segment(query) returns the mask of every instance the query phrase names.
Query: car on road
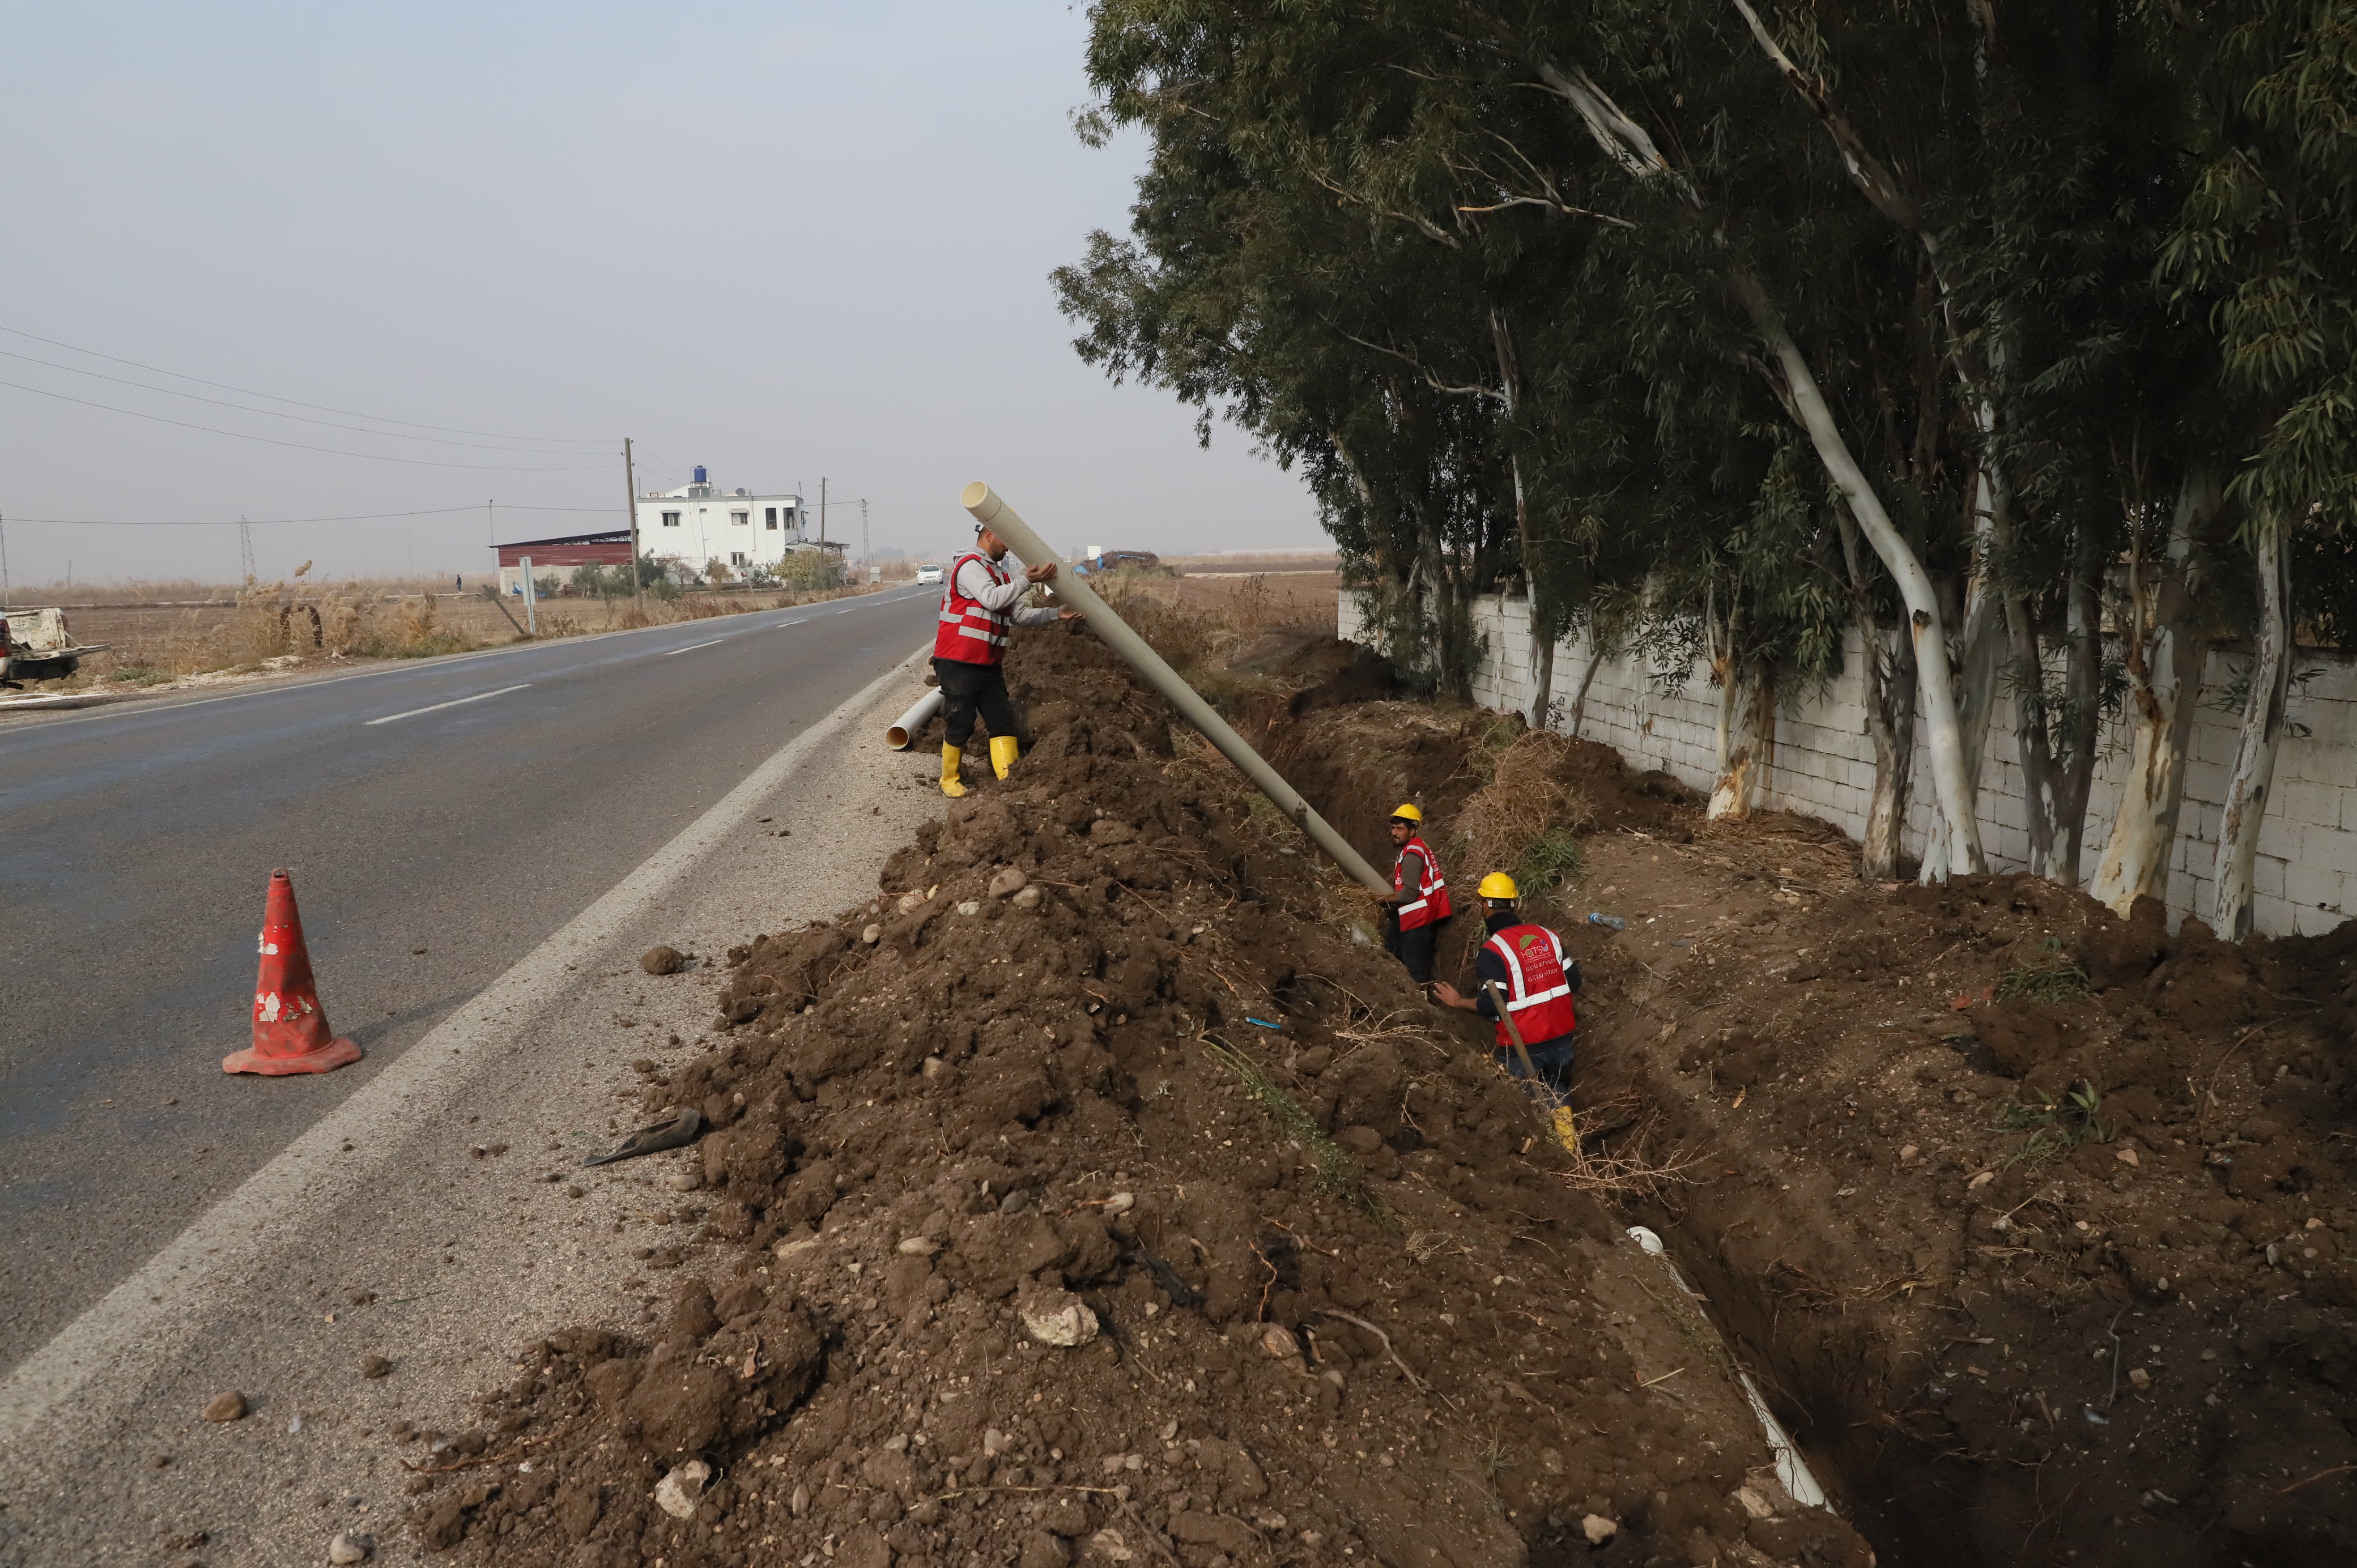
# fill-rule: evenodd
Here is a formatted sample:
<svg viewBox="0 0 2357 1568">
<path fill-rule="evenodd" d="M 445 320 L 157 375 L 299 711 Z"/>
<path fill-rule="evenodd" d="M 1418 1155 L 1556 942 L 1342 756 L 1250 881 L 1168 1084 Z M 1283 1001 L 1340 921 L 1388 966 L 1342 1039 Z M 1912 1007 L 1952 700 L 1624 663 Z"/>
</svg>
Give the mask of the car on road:
<svg viewBox="0 0 2357 1568">
<path fill-rule="evenodd" d="M 915 580 L 919 585 L 938 585 L 943 581 L 943 567 L 938 564 L 923 564 L 917 566 Z"/>
<path fill-rule="evenodd" d="M 1083 575 L 1114 573 L 1125 569 L 1147 575 L 1172 576 L 1175 573 L 1162 565 L 1158 554 L 1146 551 L 1122 550 L 1103 550 L 1094 559 L 1079 563 L 1074 569 Z"/>
<path fill-rule="evenodd" d="M 74 642 L 63 610 L 55 607 L 31 609 L 0 608 L 0 680 L 59 679 L 74 674 L 84 657 L 105 650 L 108 645 L 84 645 Z"/>
</svg>

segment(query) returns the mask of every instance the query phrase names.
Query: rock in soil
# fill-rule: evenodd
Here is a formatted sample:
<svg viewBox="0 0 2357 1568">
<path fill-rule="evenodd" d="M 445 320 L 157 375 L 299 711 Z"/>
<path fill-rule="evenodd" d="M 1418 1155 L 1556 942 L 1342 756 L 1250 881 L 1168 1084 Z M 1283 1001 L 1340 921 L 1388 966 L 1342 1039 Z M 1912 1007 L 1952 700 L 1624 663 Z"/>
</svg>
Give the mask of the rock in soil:
<svg viewBox="0 0 2357 1568">
<path fill-rule="evenodd" d="M 712 1475 L 712 1467 L 702 1460 L 693 1460 L 670 1471 L 656 1486 L 653 1496 L 658 1506 L 673 1518 L 683 1520 L 694 1519 L 697 1513 L 706 1483 Z"/>
<path fill-rule="evenodd" d="M 381 1355 L 370 1354 L 362 1357 L 360 1367 L 362 1377 L 372 1380 L 386 1377 L 393 1369 L 393 1361 Z"/>
<path fill-rule="evenodd" d="M 242 1392 L 225 1391 L 214 1397 L 204 1408 L 201 1413 L 203 1421 L 219 1423 L 235 1422 L 244 1418 L 248 1412 L 248 1403 Z"/>
<path fill-rule="evenodd" d="M 332 1564 L 346 1565 L 361 1563 L 368 1560 L 372 1551 L 372 1543 L 366 1536 L 355 1536 L 350 1533 L 339 1533 L 332 1539 L 328 1550 L 328 1561 Z"/>
<path fill-rule="evenodd" d="M 1063 1289 L 1028 1281 L 1017 1298 L 1017 1311 L 1026 1331 L 1040 1344 L 1067 1348 L 1085 1345 L 1096 1337 L 1100 1326 L 1096 1314 L 1081 1298 Z"/>
<path fill-rule="evenodd" d="M 655 975 L 669 975 L 680 972 L 687 967 L 689 961 L 688 956 L 667 945 L 661 945 L 648 950 L 640 960 L 640 967 L 645 972 Z"/>
</svg>

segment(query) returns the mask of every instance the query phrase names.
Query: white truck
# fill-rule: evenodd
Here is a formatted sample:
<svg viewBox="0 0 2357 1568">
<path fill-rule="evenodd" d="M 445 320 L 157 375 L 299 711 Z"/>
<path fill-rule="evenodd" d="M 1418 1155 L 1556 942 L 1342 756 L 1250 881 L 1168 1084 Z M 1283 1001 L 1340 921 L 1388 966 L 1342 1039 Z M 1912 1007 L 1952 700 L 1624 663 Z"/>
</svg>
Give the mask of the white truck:
<svg viewBox="0 0 2357 1568">
<path fill-rule="evenodd" d="M 83 658 L 107 650 L 108 645 L 86 645 L 74 642 L 64 610 L 53 607 L 26 609 L 0 608 L 0 685 L 19 686 L 23 679 L 59 679 L 76 673 Z"/>
</svg>

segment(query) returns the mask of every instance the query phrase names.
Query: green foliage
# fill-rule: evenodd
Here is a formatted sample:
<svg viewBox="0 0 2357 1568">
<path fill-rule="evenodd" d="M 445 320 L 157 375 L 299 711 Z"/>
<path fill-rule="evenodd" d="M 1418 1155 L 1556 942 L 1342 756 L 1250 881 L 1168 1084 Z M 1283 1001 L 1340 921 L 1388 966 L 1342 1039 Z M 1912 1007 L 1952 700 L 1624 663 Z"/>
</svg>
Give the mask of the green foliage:
<svg viewBox="0 0 2357 1568">
<path fill-rule="evenodd" d="M 2118 710 L 2124 673 L 2104 639 L 2113 563 L 2158 556 L 2175 496 L 2197 467 L 2235 474 L 2232 509 L 2198 541 L 2203 634 L 2248 616 L 2241 550 L 2256 526 L 2300 540 L 2311 628 L 2357 626 L 2357 554 L 2317 546 L 2357 513 L 2357 0 L 2248 0 L 2235 8 L 2154 5 L 1829 7 L 1799 0 L 1594 0 L 1575 8 L 1476 0 L 1103 0 L 1092 11 L 1086 141 L 1135 130 L 1151 147 L 1125 234 L 1096 233 L 1052 281 L 1086 362 L 1168 391 L 1195 411 L 1202 440 L 1223 420 L 1305 479 L 1371 612 L 1371 638 L 1419 687 L 1463 695 L 1480 651 L 1471 606 L 1500 587 L 1527 593 L 1542 637 L 1587 625 L 1644 652 L 1673 683 L 1700 658 L 1716 683 L 1791 692 L 1834 679 L 1853 629 L 1909 644 L 1899 576 L 1960 636 L 1966 604 L 1987 603 L 2039 812 L 2078 827 L 2103 717 Z M 1990 660 L 1921 664 L 1926 688 L 1987 680 Z M 1845 549 L 1845 530 L 1877 510 L 1895 532 Z M 1821 395 L 1833 434 L 1803 418 Z"/>
<path fill-rule="evenodd" d="M 1585 869 L 1584 852 L 1573 829 L 1559 825 L 1549 828 L 1529 846 L 1512 873 L 1517 886 L 1526 898 L 1545 895 Z"/>
<path fill-rule="evenodd" d="M 2040 1164 L 2059 1160 L 2085 1142 L 2109 1142 L 2115 1130 L 2100 1119 L 2101 1098 L 2092 1083 L 2082 1081 L 2059 1100 L 2042 1100 L 2033 1103 L 2009 1102 L 2000 1112 L 1997 1125 L 2002 1131 L 2030 1133 L 2004 1163 L 2005 1167 L 2022 1163 Z"/>
<path fill-rule="evenodd" d="M 576 593 L 611 600 L 633 596 L 632 569 L 627 562 L 606 564 L 586 564 L 575 568 L 571 583 Z M 668 582 L 663 565 L 650 554 L 640 553 L 636 560 L 638 585 L 651 589 Z"/>
<path fill-rule="evenodd" d="M 2058 953 L 2039 962 L 2011 968 L 2003 974 L 1992 991 L 1996 1000 L 2017 1000 L 2050 1004 L 2074 1000 L 2086 995 L 2090 983 L 2086 971 L 2074 961 Z"/>
</svg>

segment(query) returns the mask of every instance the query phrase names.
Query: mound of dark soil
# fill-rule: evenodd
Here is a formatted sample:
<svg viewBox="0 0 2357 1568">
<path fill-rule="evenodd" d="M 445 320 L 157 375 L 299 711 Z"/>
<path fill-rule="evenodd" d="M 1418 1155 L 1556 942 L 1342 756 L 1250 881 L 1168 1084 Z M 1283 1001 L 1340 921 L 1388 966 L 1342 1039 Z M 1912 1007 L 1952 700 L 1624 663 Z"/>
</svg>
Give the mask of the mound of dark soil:
<svg viewBox="0 0 2357 1568">
<path fill-rule="evenodd" d="M 657 1336 L 577 1327 L 523 1347 L 516 1378 L 422 1477 L 416 1522 L 426 1545 L 502 1564 L 942 1563 L 1440 1564 L 1872 1562 L 1849 1527 L 1777 1492 L 1757 1429 L 1704 1414 L 1698 1359 L 1682 1383 L 1637 1376 L 1587 1290 L 1599 1259 L 1631 1251 L 1616 1223 L 1568 1181 L 1528 1101 L 1415 997 L 1394 963 L 1315 915 L 1324 873 L 1286 826 L 1263 827 L 1231 772 L 1173 743 L 1168 713 L 1085 635 L 1018 638 L 1011 670 L 1039 739 L 1007 784 L 981 786 L 888 865 L 881 898 L 837 921 L 736 950 L 711 1047 L 650 1075 L 647 1106 L 697 1105 L 714 1129 L 696 1152 L 695 1248 L 649 1256 L 651 1268 L 691 1262 Z"/>
<path fill-rule="evenodd" d="M 1598 877 L 1645 887 L 1661 918 L 1585 954 L 1598 1033 L 1590 1094 L 1631 1091 L 1667 1109 L 1684 1135 L 1709 1142 L 1717 1173 L 1652 1217 L 1713 1300 L 1717 1321 L 1770 1372 L 1781 1410 L 1885 1552 L 1911 1563 L 2318 1564 L 2356 1561 L 2357 1209 L 2347 1171 L 2357 1140 L 2357 1067 L 2349 1051 L 2357 926 L 2322 939 L 2222 944 L 2197 921 L 2170 936 L 2157 905 L 2124 920 L 2080 894 L 2010 875 L 1887 894 L 1836 881 L 1829 854 L 1795 869 L 1801 840 L 1716 824 L 1690 848 L 1635 838 L 1591 844 Z"/>
</svg>

